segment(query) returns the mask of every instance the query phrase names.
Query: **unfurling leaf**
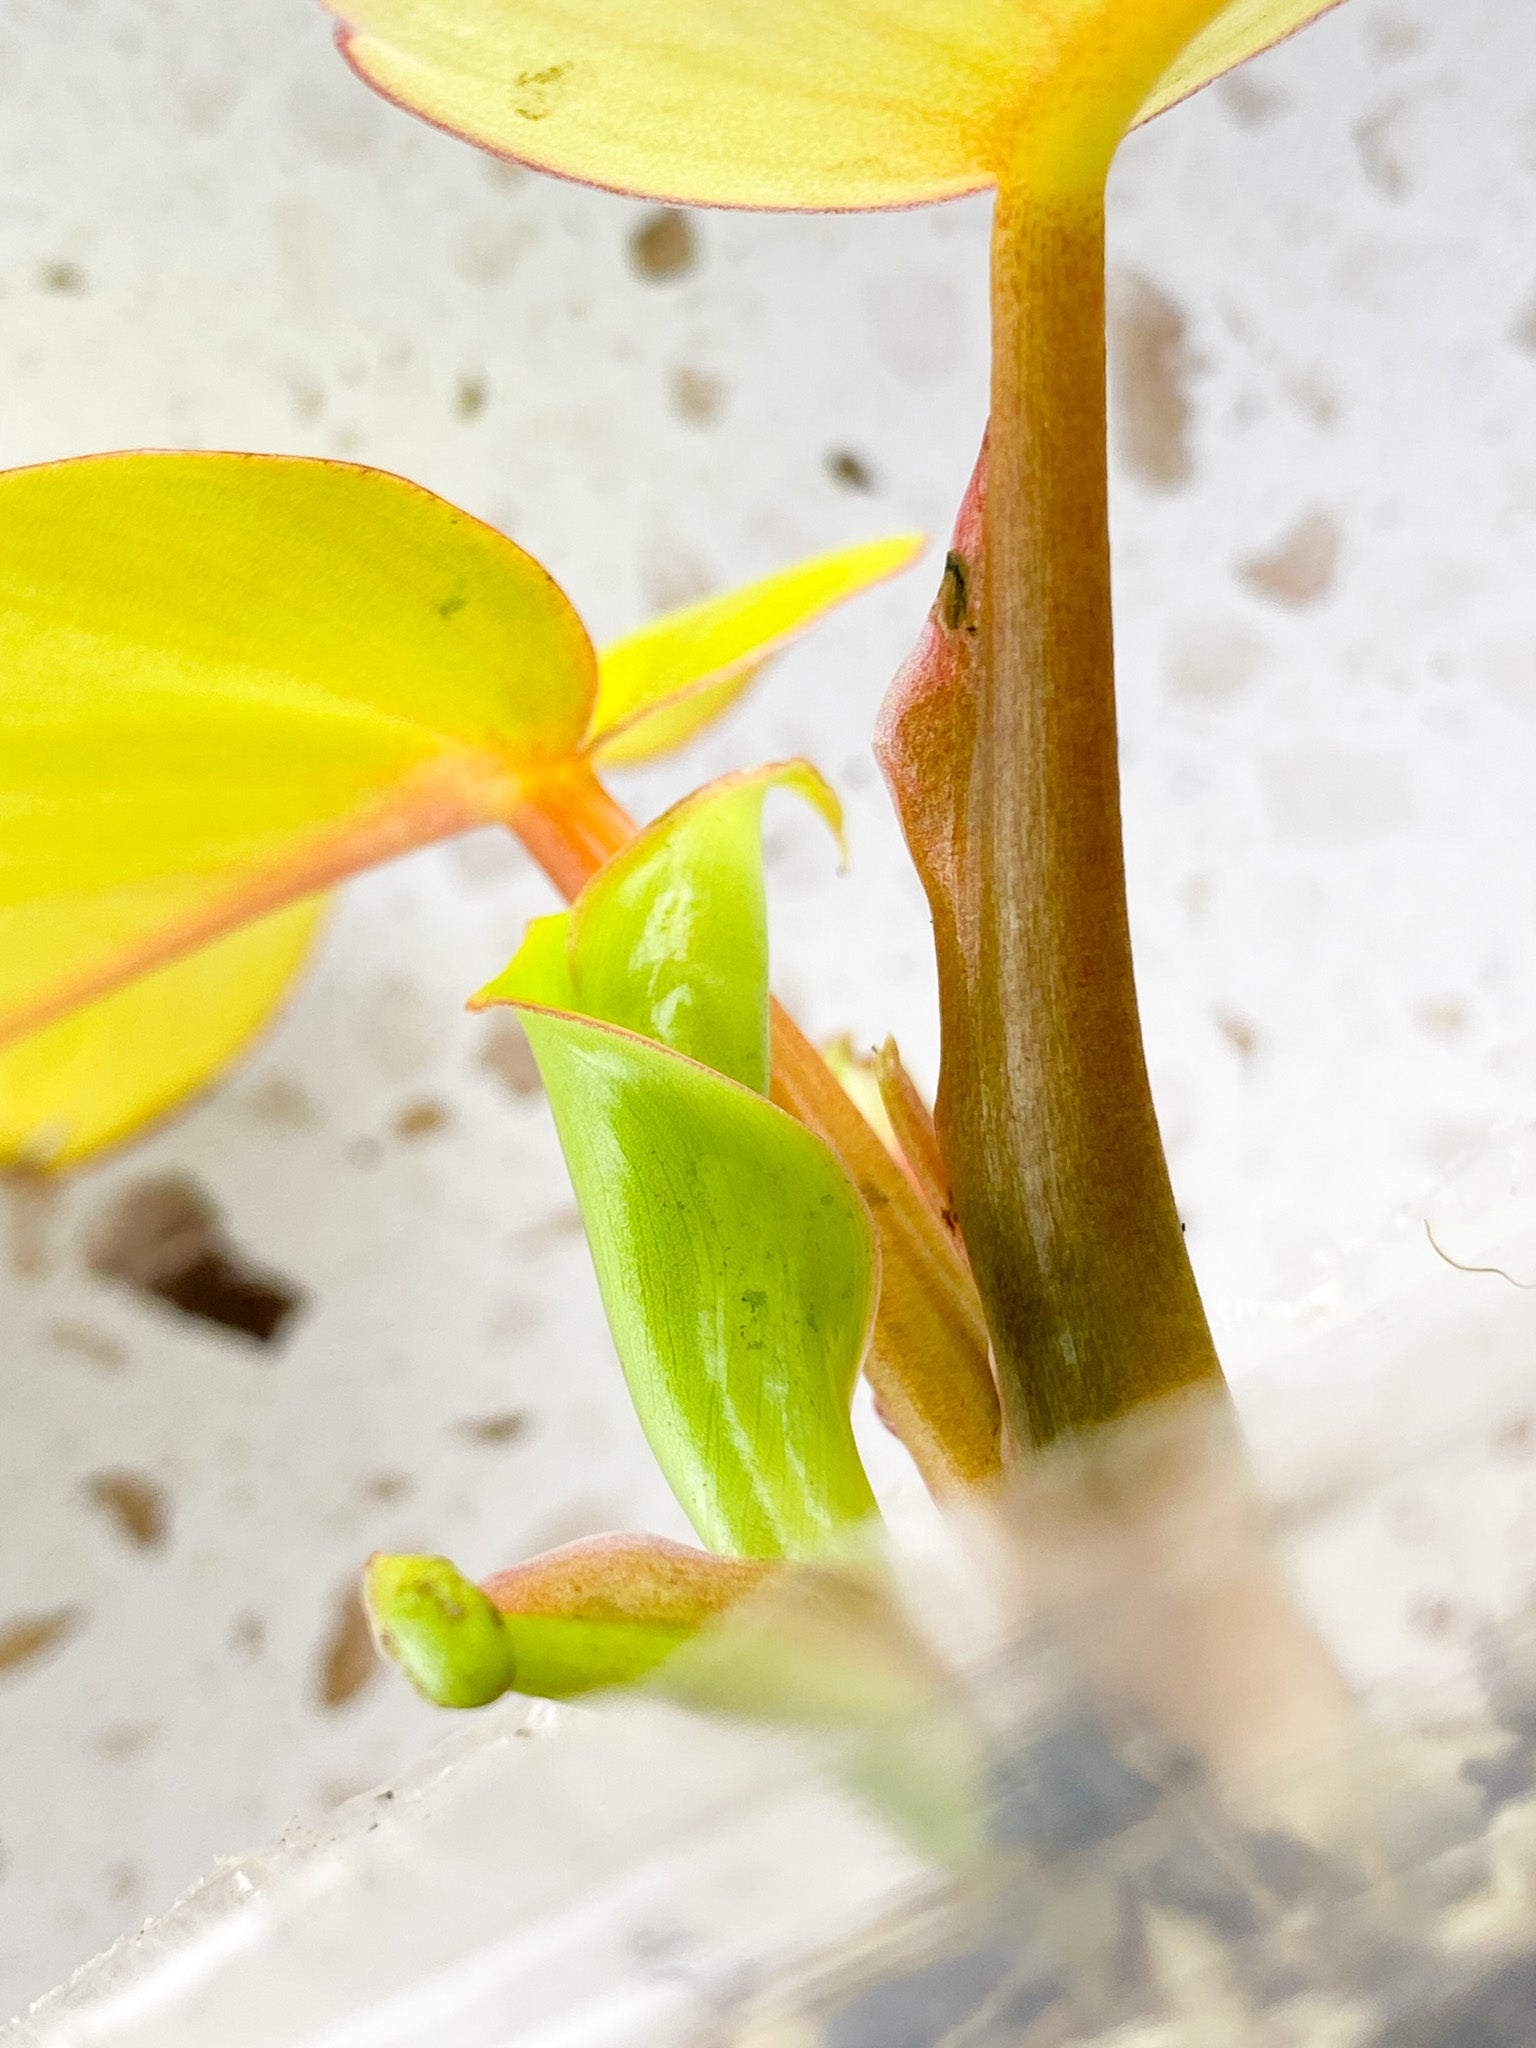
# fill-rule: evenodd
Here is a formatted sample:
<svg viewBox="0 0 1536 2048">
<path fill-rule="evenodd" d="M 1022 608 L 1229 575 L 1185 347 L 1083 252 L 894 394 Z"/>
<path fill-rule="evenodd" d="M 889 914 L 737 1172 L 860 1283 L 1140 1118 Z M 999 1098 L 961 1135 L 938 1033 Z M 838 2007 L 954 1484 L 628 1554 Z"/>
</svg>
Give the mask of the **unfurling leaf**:
<svg viewBox="0 0 1536 2048">
<path fill-rule="evenodd" d="M 836 834 L 841 832 L 841 810 L 834 793 L 810 765 L 793 761 L 728 776 L 689 796 L 644 830 L 597 873 L 567 914 L 535 921 L 510 967 L 476 996 L 473 1007 L 499 1000 L 531 1003 L 601 1019 L 685 1054 L 761 1094 L 768 1088 L 768 933 L 760 853 L 761 807 L 770 788 L 793 788 L 818 810 Z"/>
<path fill-rule="evenodd" d="M 594 878 L 564 919 L 542 919 L 509 969 L 475 1000 L 518 1003 L 545 1083 L 584 1220 L 610 1325 L 639 1418 L 667 1479 L 707 1545 L 753 1557 L 802 1557 L 820 1552 L 837 1530 L 872 1513 L 873 1503 L 853 1439 L 848 1408 L 875 1307 L 875 1256 L 868 1215 L 834 1155 L 820 1140 L 761 1096 L 767 1080 L 767 950 L 757 830 L 764 793 L 777 782 L 800 789 L 835 823 L 835 800 L 805 764 L 792 763 L 712 784 L 656 821 Z"/>
<path fill-rule="evenodd" d="M 1105 104 L 1117 128 L 1155 113 L 1323 13 L 1333 0 L 1179 0 L 774 0 L 533 0 L 329 0 L 348 61 L 385 96 L 490 149 L 531 165 L 615 189 L 690 203 L 796 209 L 877 207 L 936 200 L 993 185 L 1033 128 L 1057 126 L 1064 105 L 1081 118 Z M 1187 44 L 1147 94 L 1136 79 L 1151 45 L 1187 19 Z"/>
<path fill-rule="evenodd" d="M 646 761 L 681 744 L 732 704 L 770 658 L 832 607 L 911 565 L 926 543 L 921 535 L 901 535 L 855 546 L 814 559 L 727 594 L 663 616 L 604 649 L 600 658 L 598 696 L 586 745 L 601 766 L 620 766 Z"/>
</svg>

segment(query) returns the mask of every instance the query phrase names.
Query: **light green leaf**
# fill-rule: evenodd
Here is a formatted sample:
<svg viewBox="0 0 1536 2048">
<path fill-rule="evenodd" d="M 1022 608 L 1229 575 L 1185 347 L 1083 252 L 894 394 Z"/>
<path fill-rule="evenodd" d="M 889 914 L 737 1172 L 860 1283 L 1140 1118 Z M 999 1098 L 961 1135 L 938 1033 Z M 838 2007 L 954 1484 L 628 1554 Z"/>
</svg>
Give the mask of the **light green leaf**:
<svg viewBox="0 0 1536 2048">
<path fill-rule="evenodd" d="M 814 1556 L 840 1526 L 868 1515 L 874 1506 L 854 1442 L 848 1408 L 875 1306 L 874 1249 L 867 1214 L 833 1154 L 801 1125 L 749 1090 L 648 1041 L 604 1025 L 530 1008 L 522 1016 L 545 1083 L 586 1227 L 607 1314 L 635 1407 L 658 1461 L 703 1541 L 715 1549 L 762 1557 Z"/>
<path fill-rule="evenodd" d="M 765 1094 L 768 1086 L 768 934 L 760 850 L 761 811 L 770 788 L 789 788 L 804 796 L 839 834 L 842 812 L 833 791 L 807 763 L 793 761 L 725 777 L 690 796 L 649 826 L 597 873 L 566 917 L 538 920 L 509 968 L 475 998 L 475 1006 L 496 1000 L 534 1003 L 604 1020 L 654 1040 Z M 561 926 L 565 929 L 564 959 L 558 957 Z"/>
</svg>

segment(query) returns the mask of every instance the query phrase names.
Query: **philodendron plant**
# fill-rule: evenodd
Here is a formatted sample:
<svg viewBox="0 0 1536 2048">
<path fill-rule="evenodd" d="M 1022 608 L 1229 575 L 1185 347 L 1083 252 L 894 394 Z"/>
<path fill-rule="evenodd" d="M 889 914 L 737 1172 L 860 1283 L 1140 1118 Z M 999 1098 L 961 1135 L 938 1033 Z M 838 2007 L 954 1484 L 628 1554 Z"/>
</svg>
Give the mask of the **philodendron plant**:
<svg viewBox="0 0 1536 2048">
<path fill-rule="evenodd" d="M 653 627 L 598 660 L 560 591 L 506 539 L 399 480 L 342 465 L 226 456 L 114 456 L 0 477 L 0 789 L 9 820 L 0 859 L 0 1029 L 22 1040 L 1 1072 L 7 1149 L 45 1167 L 162 1107 L 231 1053 L 285 984 L 311 933 L 316 892 L 370 862 L 486 821 L 516 830 L 571 904 L 533 925 L 513 962 L 474 1002 L 516 1006 L 545 1079 L 632 1399 L 662 1468 L 707 1549 L 624 1536 L 578 1544 L 474 1585 L 441 1558 L 376 1558 L 367 1587 L 378 1635 L 429 1697 L 463 1707 L 511 1690 L 559 1697 L 638 1678 L 766 1580 L 846 1550 L 875 1512 L 848 1414 L 857 1375 L 940 1499 L 986 1485 L 1034 1448 L 1221 1375 L 1184 1249 L 1147 1084 L 1132 977 L 1119 827 L 1105 481 L 1103 187 L 1126 129 L 1323 11 L 1311 0 L 617 0 L 337 0 L 347 56 L 385 94 L 509 157 L 627 191 L 697 204 L 853 209 L 923 203 L 996 187 L 992 425 L 923 638 L 888 700 L 877 744 L 935 920 L 944 1040 L 936 1119 L 888 1047 L 876 1063 L 881 1131 L 769 995 L 758 816 L 771 789 L 793 792 L 837 829 L 837 800 L 807 763 L 780 763 L 710 784 L 637 833 L 594 770 L 678 742 L 728 699 L 760 657 L 826 605 L 911 558 L 908 540 L 852 551 Z"/>
<path fill-rule="evenodd" d="M 888 1144 L 957 1255 L 943 1273 L 948 1347 L 890 1373 L 889 1290 L 935 1285 L 939 1267 L 891 1260 L 892 1232 L 880 1210 L 876 1395 L 932 1483 L 951 1485 L 1186 1388 L 1221 1389 L 1221 1373 L 1182 1238 L 1148 1084 L 1133 980 L 1120 829 L 1107 515 L 1103 191 L 1125 132 L 1326 11 L 1326 0 L 684 0 L 334 0 L 342 51 L 389 98 L 511 159 L 632 194 L 690 204 L 806 209 L 903 207 L 994 188 L 992 419 L 923 639 L 887 698 L 876 746 L 933 913 L 940 986 L 943 1066 L 932 1118 L 889 1048 L 878 1064 Z M 767 981 L 757 948 L 731 932 L 743 901 L 758 932 L 760 886 L 745 830 L 760 783 L 705 792 L 655 825 L 479 998 L 521 1004 L 553 1101 L 629 1383 L 663 1466 L 706 1543 L 739 1554 L 793 1559 L 869 1509 L 844 1421 L 866 1268 L 833 1183 L 823 1192 L 849 1291 L 830 1299 L 820 1237 L 781 1262 L 779 1130 L 735 1090 L 760 1086 Z M 462 1699 L 543 1687 L 528 1629 L 699 1625 L 740 1582 L 694 1559 L 628 1544 L 586 1545 L 473 1588 L 441 1560 L 376 1560 L 369 1585 L 380 1635 L 429 1694 Z M 732 1237 L 712 1173 L 754 1126 L 743 1183 L 773 1190 L 749 1246 Z M 882 1372 L 940 1420 L 938 1449 L 887 1394 Z M 682 1205 L 689 1251 L 663 1250 L 655 1218 Z M 682 1166 L 660 1102 L 672 1094 L 692 1150 Z M 991 1372 L 984 1382 L 965 1330 L 981 1328 Z M 774 1286 L 743 1263 L 772 1254 Z M 862 1158 L 842 1156 L 867 1197 Z"/>
</svg>

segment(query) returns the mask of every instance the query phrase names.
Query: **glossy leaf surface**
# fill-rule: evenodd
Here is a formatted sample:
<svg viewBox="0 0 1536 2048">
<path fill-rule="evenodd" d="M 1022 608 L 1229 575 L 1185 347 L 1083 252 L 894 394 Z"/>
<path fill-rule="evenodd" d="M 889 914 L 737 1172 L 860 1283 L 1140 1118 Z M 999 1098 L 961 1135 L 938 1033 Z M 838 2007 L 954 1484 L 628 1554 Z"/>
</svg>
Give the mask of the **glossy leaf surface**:
<svg viewBox="0 0 1536 2048">
<path fill-rule="evenodd" d="M 337 464 L 261 457 L 166 454 L 104 457 L 0 475 L 0 1039 L 21 1035 L 221 932 L 411 846 L 507 813 L 522 782 L 578 745 L 595 695 L 595 657 L 578 619 L 543 569 L 497 533 L 396 477 Z"/>
<path fill-rule="evenodd" d="M 760 1093 L 767 1093 L 769 1071 L 767 918 L 760 855 L 761 811 L 770 787 L 794 788 L 840 833 L 841 811 L 834 793 L 807 763 L 789 762 L 724 778 L 689 796 L 639 834 L 590 881 L 566 918 L 538 919 L 510 967 L 474 999 L 532 1002 L 602 1019 L 681 1052 Z"/>
<path fill-rule="evenodd" d="M 833 1154 L 804 1127 L 746 1088 L 637 1036 L 573 1017 L 529 1008 L 521 1013 L 546 1086 L 586 1228 L 607 1314 L 638 1416 L 664 1473 L 703 1540 L 713 1549 L 763 1557 L 814 1555 L 837 1528 L 871 1513 L 873 1502 L 855 1448 L 848 1410 L 874 1307 L 874 1255 L 867 1215 Z"/>
<path fill-rule="evenodd" d="M 65 1167 L 128 1135 L 189 1097 L 246 1047 L 283 999 L 308 956 L 326 905 L 312 900 L 271 914 L 132 982 L 0 1050 L 0 1163 L 45 1169 Z"/>
<path fill-rule="evenodd" d="M 587 744 L 600 764 L 616 766 L 642 762 L 679 746 L 734 702 L 766 661 L 831 608 L 912 564 L 925 545 L 922 535 L 899 535 L 826 554 L 727 594 L 665 615 L 601 651 L 597 700 Z"/>
<path fill-rule="evenodd" d="M 1145 54 L 1170 18 L 1170 0 L 712 0 L 517 0 L 330 0 L 348 60 L 382 93 L 437 123 L 516 160 L 600 185 L 684 202 L 781 208 L 864 208 L 938 200 L 996 183 L 1030 127 L 1113 102 L 1116 129 L 1165 107 L 1323 12 L 1333 0 L 1237 0 L 1213 21 L 1220 0 L 1193 10 L 1187 33 L 1200 32 L 1147 95 L 1139 81 Z"/>
<path fill-rule="evenodd" d="M 643 830 L 593 877 L 566 915 L 537 921 L 509 969 L 475 999 L 519 1004 L 556 1119 L 614 1337 L 638 1416 L 672 1488 L 710 1548 L 767 1557 L 811 1554 L 840 1526 L 869 1514 L 873 1504 L 854 1444 L 847 1410 L 874 1312 L 875 1257 L 868 1215 L 834 1155 L 819 1139 L 767 1101 L 767 946 L 759 839 L 763 795 L 776 783 L 798 788 L 836 825 L 836 800 L 805 763 L 787 763 L 712 783 Z"/>
</svg>

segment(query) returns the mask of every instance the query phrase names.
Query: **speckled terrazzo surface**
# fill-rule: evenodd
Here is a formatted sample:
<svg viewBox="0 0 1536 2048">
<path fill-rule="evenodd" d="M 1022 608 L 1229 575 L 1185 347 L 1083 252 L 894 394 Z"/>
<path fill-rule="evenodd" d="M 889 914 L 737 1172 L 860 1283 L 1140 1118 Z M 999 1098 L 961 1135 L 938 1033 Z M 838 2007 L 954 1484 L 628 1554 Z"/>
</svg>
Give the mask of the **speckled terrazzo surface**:
<svg viewBox="0 0 1536 2048">
<path fill-rule="evenodd" d="M 1214 1302 L 1296 1292 L 1328 1246 L 1371 1227 L 1492 1128 L 1536 1114 L 1536 838 L 1529 826 L 1536 659 L 1536 20 L 1519 0 L 1353 0 L 1322 27 L 1133 141 L 1114 184 L 1117 543 L 1132 904 L 1155 1082 L 1193 1251 Z M 16 1192 L 0 1249 L 0 2009 L 23 2003 L 230 1850 L 399 1768 L 433 1739 L 433 1717 L 371 1670 L 343 1594 L 370 1547 L 443 1547 L 477 1570 L 602 1526 L 679 1527 L 623 1402 L 544 1109 L 513 1046 L 460 1009 L 548 896 L 516 849 L 480 836 L 369 878 L 345 896 L 314 972 L 278 1029 L 221 1093 L 43 1203 Z M 508 172 L 374 102 L 341 67 L 308 0 L 7 0 L 0 7 L 0 462 L 142 443 L 292 449 L 395 467 L 505 527 L 562 578 L 598 635 L 816 548 L 914 523 L 942 536 L 970 465 L 985 403 L 985 206 L 858 221 L 707 216 L 662 225 L 648 208 Z M 936 1059 L 924 917 L 866 753 L 874 705 L 926 606 L 933 564 L 827 627 L 691 756 L 623 789 L 644 810 L 719 767 L 806 750 L 849 801 L 855 866 L 841 881 L 813 829 L 769 814 L 779 990 L 818 1032 L 897 1033 L 921 1072 Z M 226 1334 L 88 1269 L 112 1208 L 173 1174 L 219 1208 L 231 1246 L 302 1299 L 271 1344 Z"/>
</svg>

